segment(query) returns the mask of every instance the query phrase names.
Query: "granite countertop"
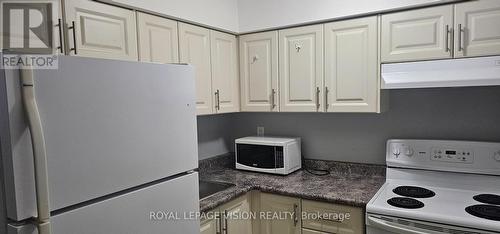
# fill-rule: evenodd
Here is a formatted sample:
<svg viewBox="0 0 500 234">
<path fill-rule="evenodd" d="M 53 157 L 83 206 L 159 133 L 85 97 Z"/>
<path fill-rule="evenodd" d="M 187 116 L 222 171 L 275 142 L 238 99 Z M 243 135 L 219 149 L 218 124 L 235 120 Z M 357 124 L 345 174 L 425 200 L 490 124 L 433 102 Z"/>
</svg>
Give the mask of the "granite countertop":
<svg viewBox="0 0 500 234">
<path fill-rule="evenodd" d="M 375 194 L 385 181 L 385 167 L 378 165 L 357 164 L 311 160 L 306 160 L 304 164 L 310 168 L 327 169 L 332 173 L 325 176 L 320 176 L 314 175 L 302 169 L 286 176 L 236 170 L 229 167 L 231 166 L 200 166 L 199 174 L 201 180 L 231 183 L 237 185 L 216 193 L 204 199 L 200 200 L 200 211 L 207 211 L 227 202 L 249 191 L 254 190 L 318 201 L 355 206 L 364 208 L 369 201 Z"/>
</svg>

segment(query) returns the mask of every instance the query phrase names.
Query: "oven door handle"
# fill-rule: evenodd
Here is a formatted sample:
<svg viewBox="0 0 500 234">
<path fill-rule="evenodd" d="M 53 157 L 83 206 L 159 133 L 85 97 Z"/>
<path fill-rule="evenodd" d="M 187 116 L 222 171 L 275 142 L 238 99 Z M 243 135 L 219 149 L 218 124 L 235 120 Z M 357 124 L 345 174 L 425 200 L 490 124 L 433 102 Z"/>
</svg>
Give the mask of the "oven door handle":
<svg viewBox="0 0 500 234">
<path fill-rule="evenodd" d="M 438 234 L 436 233 L 441 233 L 443 232 L 427 231 L 420 231 L 412 228 L 414 228 L 415 227 L 406 226 L 395 223 L 390 222 L 377 218 L 373 216 L 369 215 L 367 218 L 369 222 L 369 224 L 375 227 L 388 231 L 401 234 L 427 234 L 431 233 Z"/>
</svg>

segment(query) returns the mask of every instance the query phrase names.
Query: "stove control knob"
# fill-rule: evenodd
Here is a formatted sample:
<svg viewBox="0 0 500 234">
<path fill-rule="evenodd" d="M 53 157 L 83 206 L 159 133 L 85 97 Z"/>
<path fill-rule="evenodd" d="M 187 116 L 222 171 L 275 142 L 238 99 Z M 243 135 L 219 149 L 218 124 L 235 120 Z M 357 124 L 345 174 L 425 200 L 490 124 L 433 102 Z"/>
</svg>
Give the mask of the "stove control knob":
<svg viewBox="0 0 500 234">
<path fill-rule="evenodd" d="M 394 149 L 393 147 L 393 155 L 397 158 L 401 153 L 399 148 L 395 147 Z"/>
<path fill-rule="evenodd" d="M 494 159 L 499 162 L 500 162 L 500 151 L 498 151 L 494 153 Z"/>
<path fill-rule="evenodd" d="M 405 147 L 404 150 L 404 154 L 409 157 L 413 156 L 414 152 L 414 150 L 410 147 Z"/>
</svg>

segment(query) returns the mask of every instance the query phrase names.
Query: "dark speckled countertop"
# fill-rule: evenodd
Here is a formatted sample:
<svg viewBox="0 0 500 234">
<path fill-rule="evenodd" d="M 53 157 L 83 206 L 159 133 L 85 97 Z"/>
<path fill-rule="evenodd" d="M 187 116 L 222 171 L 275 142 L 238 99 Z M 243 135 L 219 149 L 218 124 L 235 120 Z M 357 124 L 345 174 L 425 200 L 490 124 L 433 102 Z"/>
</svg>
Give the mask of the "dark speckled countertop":
<svg viewBox="0 0 500 234">
<path fill-rule="evenodd" d="M 378 165 L 347 163 L 327 161 L 311 160 L 305 160 L 305 164 L 308 168 L 327 169 L 332 173 L 330 175 L 322 176 L 313 175 L 304 170 L 300 170 L 285 176 L 237 170 L 231 168 L 234 162 L 231 162 L 230 155 L 204 161 L 200 161 L 199 175 L 201 180 L 231 183 L 237 185 L 214 194 L 204 199 L 200 200 L 200 211 L 207 211 L 227 202 L 249 191 L 254 190 L 318 201 L 349 205 L 360 207 L 365 207 L 368 202 L 382 185 L 385 181 L 385 167 Z"/>
</svg>

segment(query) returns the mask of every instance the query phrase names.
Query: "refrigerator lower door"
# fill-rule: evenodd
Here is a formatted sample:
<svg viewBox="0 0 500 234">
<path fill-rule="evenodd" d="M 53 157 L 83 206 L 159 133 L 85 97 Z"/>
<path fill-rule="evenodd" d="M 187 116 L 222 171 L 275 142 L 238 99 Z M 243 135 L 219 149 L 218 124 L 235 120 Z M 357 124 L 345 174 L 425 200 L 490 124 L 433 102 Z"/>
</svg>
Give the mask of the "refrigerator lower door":
<svg viewBox="0 0 500 234">
<path fill-rule="evenodd" d="M 91 233 L 122 234 L 130 234 L 145 233 L 149 234 L 172 233 L 181 233 L 190 234 L 199 233 L 200 223 L 195 214 L 199 211 L 198 182 L 198 173 L 194 173 L 183 176 L 111 198 L 72 210 L 55 215 L 51 217 L 52 234 L 87 234 Z M 36 228 L 31 225 L 21 226 L 9 225 L 9 234 L 37 234 Z"/>
<path fill-rule="evenodd" d="M 194 68 L 188 65 L 156 64 L 67 56 L 59 56 L 59 70 L 33 70 L 35 94 L 45 140 L 51 211 L 60 209 L 197 168 L 198 162 L 195 99 Z M 4 70 L 4 77 L 0 79 L 0 95 L 0 135 L 2 155 L 4 164 L 8 218 L 19 221 L 36 216 L 33 168 L 33 154 L 31 148 L 30 132 L 26 124 L 20 92 L 19 74 L 11 70 Z"/>
</svg>

